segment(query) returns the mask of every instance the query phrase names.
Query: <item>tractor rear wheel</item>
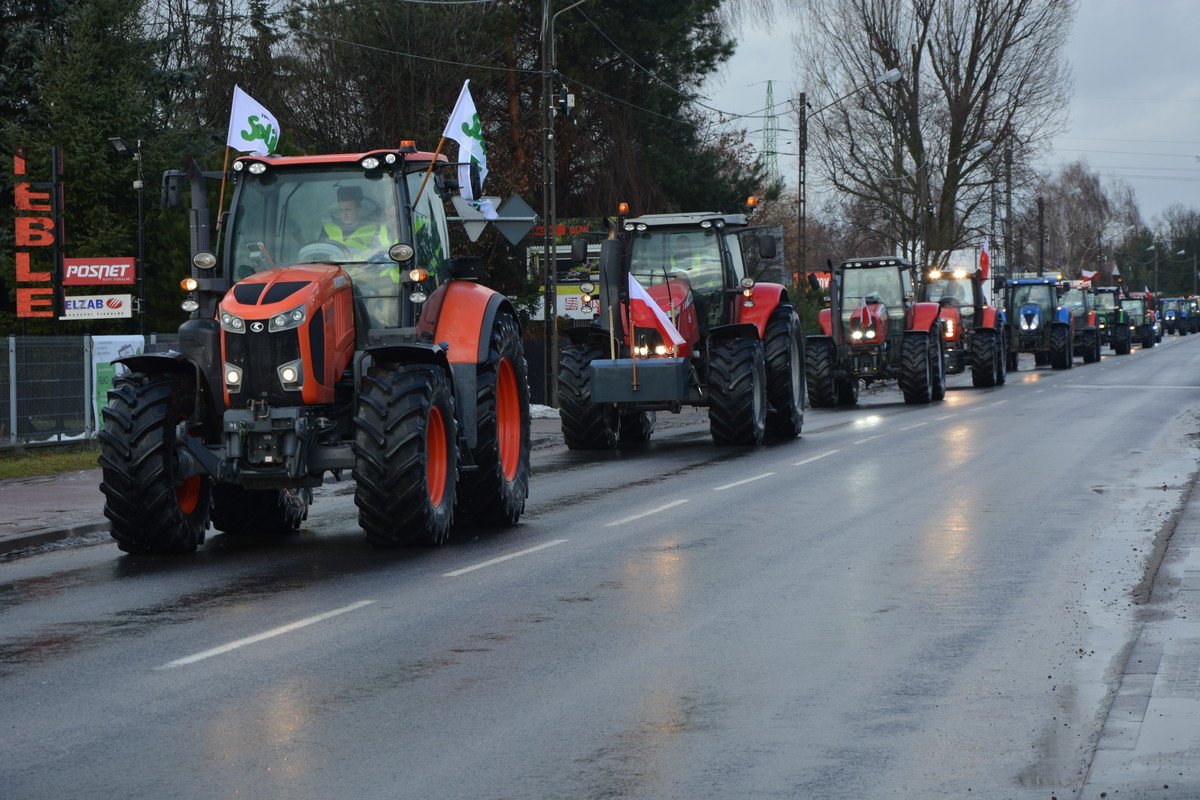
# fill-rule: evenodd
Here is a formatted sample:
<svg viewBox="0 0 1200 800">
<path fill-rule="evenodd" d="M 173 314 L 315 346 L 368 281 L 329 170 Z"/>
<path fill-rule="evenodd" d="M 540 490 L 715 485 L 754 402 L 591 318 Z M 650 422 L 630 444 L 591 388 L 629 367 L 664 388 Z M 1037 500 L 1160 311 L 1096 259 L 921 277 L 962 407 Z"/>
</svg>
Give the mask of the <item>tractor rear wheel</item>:
<svg viewBox="0 0 1200 800">
<path fill-rule="evenodd" d="M 381 364 L 372 368 L 363 379 L 355 420 L 354 455 L 355 503 L 359 510 L 359 523 L 371 543 L 382 546 L 440 544 L 448 538 L 453 518 L 457 484 L 458 451 L 454 399 L 449 378 L 441 367 L 422 364 Z"/>
<path fill-rule="evenodd" d="M 839 383 L 834 374 L 835 353 L 837 349 L 829 338 L 817 338 L 808 340 L 805 350 L 805 380 L 810 403 L 815 408 L 835 406 L 839 404 Z"/>
<path fill-rule="evenodd" d="M 1070 369 L 1073 363 L 1072 343 L 1070 329 L 1064 325 L 1060 325 L 1051 328 L 1050 335 L 1050 349 L 1049 358 L 1052 369 L 1059 370 Z"/>
<path fill-rule="evenodd" d="M 976 331 L 972 337 L 970 354 L 971 364 L 972 384 L 976 387 L 988 387 L 995 386 L 999 381 L 998 375 L 1003 366 L 999 352 L 996 334 L 991 330 L 984 329 Z"/>
<path fill-rule="evenodd" d="M 765 432 L 767 404 L 765 353 L 760 339 L 727 339 L 710 346 L 709 355 L 707 390 L 709 398 L 710 431 L 714 442 L 719 445 L 758 445 L 762 443 Z"/>
<path fill-rule="evenodd" d="M 901 373 L 899 382 L 906 404 L 927 404 L 932 401 L 933 389 L 933 381 L 931 373 L 930 337 L 927 333 L 911 332 L 904 334 L 901 347 Z"/>
<path fill-rule="evenodd" d="M 777 438 L 794 438 L 800 435 L 802 426 L 805 391 L 803 340 L 798 315 L 790 304 L 779 305 L 768 320 L 763 341 L 766 363 L 769 408 L 766 418 L 766 432 Z"/>
<path fill-rule="evenodd" d="M 619 432 L 619 420 L 617 412 L 611 405 L 594 403 L 591 399 L 590 374 L 590 365 L 593 360 L 604 358 L 604 353 L 598 348 L 585 345 L 572 345 L 560 350 L 558 388 L 561 428 L 567 447 L 572 450 L 591 450 L 610 449 L 616 446 Z"/>
<path fill-rule="evenodd" d="M 459 474 L 455 515 L 460 522 L 479 525 L 512 525 L 518 521 L 525 508 L 530 472 L 530 420 L 527 366 L 517 321 L 510 313 L 500 312 L 495 318 L 490 335 L 488 357 L 476 369 L 476 405 L 477 433 L 472 459 L 476 469 Z"/>
<path fill-rule="evenodd" d="M 1155 346 L 1155 336 L 1152 328 L 1143 338 L 1141 344 L 1143 349 L 1148 349 Z"/>
<path fill-rule="evenodd" d="M 1120 324 L 1114 333 L 1112 343 L 1114 354 L 1119 355 L 1129 355 L 1132 345 L 1132 333 L 1127 324 Z"/>
<path fill-rule="evenodd" d="M 1100 351 L 1098 345 L 1098 334 L 1094 331 L 1085 331 L 1081 337 L 1082 343 L 1081 347 L 1084 364 L 1094 363 L 1100 359 Z"/>
<path fill-rule="evenodd" d="M 1019 371 L 1019 353 L 1008 352 L 1005 357 L 1006 372 L 1015 372 Z"/>
<path fill-rule="evenodd" d="M 283 538 L 296 532 L 308 513 L 309 490 L 272 489 L 260 490 L 246 489 L 238 485 L 217 483 L 213 488 L 212 527 L 233 536 L 266 540 Z"/>
<path fill-rule="evenodd" d="M 945 398 L 946 388 L 945 358 L 942 343 L 942 337 L 940 329 L 936 328 L 930 335 L 930 354 L 931 400 L 940 401 Z"/>
<path fill-rule="evenodd" d="M 116 379 L 102 413 L 104 426 L 100 434 L 102 481 L 100 488 L 106 498 L 104 513 L 111 523 L 111 534 L 120 549 L 128 553 L 192 552 L 204 542 L 211 502 L 211 484 L 207 477 L 197 475 L 179 479 L 175 425 L 188 414 L 173 399 L 178 395 L 190 397 L 188 392 L 176 392 L 176 381 L 169 377 L 133 373 Z"/>
<path fill-rule="evenodd" d="M 623 443 L 636 444 L 643 444 L 650 441 L 656 423 L 656 413 L 652 411 L 633 411 L 620 413 L 619 418 L 619 441 Z"/>
</svg>

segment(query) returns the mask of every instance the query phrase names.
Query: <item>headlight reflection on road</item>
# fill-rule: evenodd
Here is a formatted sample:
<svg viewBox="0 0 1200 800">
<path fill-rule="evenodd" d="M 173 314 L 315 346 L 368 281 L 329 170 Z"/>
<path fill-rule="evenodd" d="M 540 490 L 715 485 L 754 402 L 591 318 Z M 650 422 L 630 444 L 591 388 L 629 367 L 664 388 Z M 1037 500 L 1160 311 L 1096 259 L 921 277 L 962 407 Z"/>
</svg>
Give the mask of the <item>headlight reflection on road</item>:
<svg viewBox="0 0 1200 800">
<path fill-rule="evenodd" d="M 856 430 L 870 429 L 879 425 L 883 422 L 883 416 L 876 414 L 873 414 L 855 419 L 852 427 Z"/>
<path fill-rule="evenodd" d="M 214 759 L 232 774 L 258 774 L 279 782 L 282 788 L 292 788 L 294 781 L 308 775 L 310 759 L 303 730 L 311 721 L 305 688 L 292 681 L 270 687 L 259 697 L 224 706 L 207 729 L 206 740 Z M 264 745 L 268 745 L 275 756 L 264 765 L 260 760 Z"/>
<path fill-rule="evenodd" d="M 974 571 L 975 563 L 972 547 L 974 543 L 971 528 L 971 517 L 977 511 L 971 499 L 964 497 L 947 510 L 940 522 L 930 527 L 919 540 L 919 570 L 922 584 L 928 588 L 937 587 L 936 594 L 957 594 L 968 589 L 966 581 Z"/>
<path fill-rule="evenodd" d="M 668 537 L 648 551 L 637 553 L 627 562 L 623 573 L 626 595 L 632 603 L 631 611 L 638 617 L 644 619 L 663 612 L 672 613 L 678 610 L 683 589 L 682 580 L 687 565 L 688 541 L 675 537 Z"/>
</svg>

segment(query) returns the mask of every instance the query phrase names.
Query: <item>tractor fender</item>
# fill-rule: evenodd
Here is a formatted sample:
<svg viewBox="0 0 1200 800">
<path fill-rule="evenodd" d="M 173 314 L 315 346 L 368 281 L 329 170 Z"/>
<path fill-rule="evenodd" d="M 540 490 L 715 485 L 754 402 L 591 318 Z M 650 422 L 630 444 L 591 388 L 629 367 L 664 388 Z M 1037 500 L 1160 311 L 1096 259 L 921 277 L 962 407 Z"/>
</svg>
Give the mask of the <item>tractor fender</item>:
<svg viewBox="0 0 1200 800">
<path fill-rule="evenodd" d="M 204 427 L 205 436 L 216 435 L 220 430 L 220 419 L 221 407 L 214 403 L 212 391 L 207 381 L 201 364 L 189 355 L 177 352 L 135 355 L 112 360 L 113 365 L 119 364 L 134 372 L 154 376 L 174 375 L 190 379 L 192 386 L 192 406 L 189 416 L 197 423 Z"/>
<path fill-rule="evenodd" d="M 487 359 L 491 330 L 497 315 L 502 310 L 506 310 L 520 323 L 510 301 L 502 294 L 473 282 L 454 280 L 438 288 L 427 301 L 418 324 L 418 332 L 432 336 L 434 342 L 446 345 L 445 356 L 450 364 L 477 364 Z M 449 308 L 448 314 L 441 312 Z"/>
<path fill-rule="evenodd" d="M 781 303 L 788 302 L 787 290 L 783 285 L 771 283 L 757 283 L 753 286 L 751 298 L 755 304 L 748 309 L 739 302 L 737 307 L 739 311 L 739 322 L 743 324 L 753 324 L 758 330 L 758 335 L 760 339 L 764 338 L 767 324 L 772 313 L 778 308 Z"/>
<path fill-rule="evenodd" d="M 1053 318 L 1055 322 L 1062 323 L 1072 327 L 1073 318 L 1069 308 L 1060 306 L 1056 310 Z"/>
<path fill-rule="evenodd" d="M 747 339 L 761 339 L 759 328 L 755 325 L 750 323 L 734 323 L 714 327 L 709 330 L 708 338 L 710 342 L 714 342 L 740 338 Z"/>
<path fill-rule="evenodd" d="M 1002 322 L 996 308 L 989 306 L 984 306 L 982 310 L 982 315 L 976 324 L 976 328 L 994 329 L 1000 327 Z"/>
<path fill-rule="evenodd" d="M 823 308 L 818 313 L 818 322 L 820 330 L 824 336 L 829 337 L 833 336 L 832 325 L 832 310 L 829 308 Z"/>
<path fill-rule="evenodd" d="M 927 331 L 932 330 L 939 316 L 941 309 L 939 303 L 929 302 L 918 302 L 913 305 L 911 315 L 911 322 L 908 326 L 908 330 Z"/>
</svg>

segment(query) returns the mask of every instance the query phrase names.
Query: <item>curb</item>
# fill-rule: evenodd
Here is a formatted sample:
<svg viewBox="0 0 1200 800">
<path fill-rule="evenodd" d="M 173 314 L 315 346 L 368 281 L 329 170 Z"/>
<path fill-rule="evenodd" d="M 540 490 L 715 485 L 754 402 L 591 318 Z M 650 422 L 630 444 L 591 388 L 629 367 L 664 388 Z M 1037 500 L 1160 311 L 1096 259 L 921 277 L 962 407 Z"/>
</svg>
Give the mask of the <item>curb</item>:
<svg viewBox="0 0 1200 800">
<path fill-rule="evenodd" d="M 81 523 L 62 528 L 45 528 L 13 534 L 0 540 L 0 557 L 17 551 L 40 546 L 71 538 L 82 537 L 90 534 L 110 531 L 110 526 L 107 521 L 99 522 Z"/>
</svg>

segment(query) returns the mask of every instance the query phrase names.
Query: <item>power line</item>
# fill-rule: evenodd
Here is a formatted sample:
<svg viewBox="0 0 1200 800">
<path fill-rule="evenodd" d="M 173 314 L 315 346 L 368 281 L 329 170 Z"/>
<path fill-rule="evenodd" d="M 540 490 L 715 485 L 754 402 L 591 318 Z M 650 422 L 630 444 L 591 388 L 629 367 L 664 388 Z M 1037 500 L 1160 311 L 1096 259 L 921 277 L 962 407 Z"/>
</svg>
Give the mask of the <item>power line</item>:
<svg viewBox="0 0 1200 800">
<path fill-rule="evenodd" d="M 1073 140 L 1136 143 L 1153 143 L 1176 144 L 1200 144 L 1200 141 L 1192 140 L 1164 140 L 1154 139 L 1120 138 L 1085 137 L 1069 136 L 1061 136 L 1060 139 Z"/>
<path fill-rule="evenodd" d="M 1195 158 L 1200 157 L 1197 153 L 1159 153 L 1116 150 L 1085 149 L 1075 148 L 1053 148 L 1057 151 L 1067 152 L 1096 153 L 1127 155 L 1156 156 L 1167 157 Z"/>
</svg>

